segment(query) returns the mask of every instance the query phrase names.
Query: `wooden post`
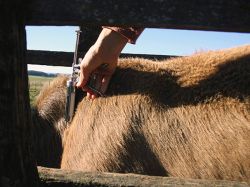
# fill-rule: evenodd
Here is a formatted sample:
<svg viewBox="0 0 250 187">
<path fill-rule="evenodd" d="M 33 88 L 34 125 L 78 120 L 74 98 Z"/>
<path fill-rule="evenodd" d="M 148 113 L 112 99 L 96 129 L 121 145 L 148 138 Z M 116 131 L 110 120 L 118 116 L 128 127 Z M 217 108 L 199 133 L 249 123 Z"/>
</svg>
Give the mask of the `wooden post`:
<svg viewBox="0 0 250 187">
<path fill-rule="evenodd" d="M 2 0 L 0 3 L 0 81 L 1 79 L 0 88 L 0 166 L 0 186 L 4 187 L 15 186 L 38 186 L 38 174 L 31 148 L 31 124 L 30 109 L 28 93 L 28 86 L 27 67 L 25 59 L 26 51 L 26 37 L 24 19 L 25 6 L 28 1 L 18 0 Z"/>
<path fill-rule="evenodd" d="M 102 29 L 100 28 L 102 27 L 94 26 L 90 26 L 86 27 L 84 26 L 80 26 L 80 29 L 82 32 L 80 36 L 79 44 L 78 49 L 79 55 L 80 53 L 79 57 L 83 58 L 85 54 L 92 45 L 94 44 L 98 37 Z"/>
</svg>

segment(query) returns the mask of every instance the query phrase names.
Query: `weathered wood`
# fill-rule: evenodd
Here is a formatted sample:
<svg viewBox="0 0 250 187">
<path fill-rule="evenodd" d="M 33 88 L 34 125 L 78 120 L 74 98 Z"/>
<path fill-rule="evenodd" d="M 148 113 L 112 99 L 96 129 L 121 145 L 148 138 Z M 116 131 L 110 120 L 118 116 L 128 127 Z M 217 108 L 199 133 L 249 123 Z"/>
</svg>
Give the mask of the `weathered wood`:
<svg viewBox="0 0 250 187">
<path fill-rule="evenodd" d="M 71 52 L 64 52 L 48 51 L 32 50 L 28 50 L 27 55 L 27 64 L 38 64 L 42 65 L 61 66 L 72 66 L 73 58 L 73 53 Z M 119 56 L 123 58 L 134 57 L 140 57 L 144 58 L 151 59 L 159 60 L 168 58 L 172 57 L 176 57 L 174 56 L 160 55 L 156 55 L 138 54 L 122 54 Z M 83 57 L 84 55 L 83 53 L 79 55 L 79 57 Z"/>
<path fill-rule="evenodd" d="M 116 186 L 137 186 L 137 187 L 141 186 L 145 187 L 158 186 L 191 186 L 189 187 L 197 186 L 195 187 L 202 186 L 208 186 L 233 187 L 231 186 L 238 187 L 246 187 L 249 185 L 244 182 L 229 181 L 221 180 L 206 180 L 190 179 L 186 179 L 167 177 L 148 176 L 144 175 L 132 174 L 103 173 L 98 172 L 91 172 L 71 171 L 56 169 L 46 168 L 42 167 L 38 167 L 39 175 L 43 186 L 47 186 L 54 187 L 58 186 L 71 187 L 78 187 L 85 186 L 83 187 L 102 186 L 107 186 L 111 187 Z"/>
<path fill-rule="evenodd" d="M 66 52 L 48 51 L 32 50 L 28 50 L 27 53 L 27 60 L 26 58 L 27 64 L 37 64 L 42 65 L 61 66 L 68 66 L 68 67 L 72 66 L 73 58 L 73 53 L 71 52 Z"/>
<path fill-rule="evenodd" d="M 212 0 L 208 1 L 200 0 L 177 0 L 146 0 L 129 1 L 119 0 L 115 1 L 111 0 L 97 0 L 93 1 L 85 0 L 69 0 L 33 0 L 30 8 L 31 12 L 26 23 L 29 25 L 104 25 L 131 26 L 165 28 L 201 30 L 250 32 L 250 1 L 242 0 L 236 0 L 232 1 L 224 0 Z"/>
<path fill-rule="evenodd" d="M 102 28 L 97 26 L 87 27 L 82 26 L 80 27 L 81 33 L 79 43 L 78 50 L 79 54 L 82 53 L 86 53 L 90 47 L 94 44 L 98 37 L 102 29 L 100 29 Z"/>
<path fill-rule="evenodd" d="M 0 2 L 0 77 L 1 81 L 0 88 L 1 92 L 0 93 L 0 187 L 21 186 L 38 186 L 38 174 L 37 170 L 31 149 L 31 134 L 30 127 L 31 125 L 28 86 L 27 67 L 25 59 L 26 43 L 26 37 L 24 21 L 24 6 L 27 1 L 15 0 L 11 1 L 5 0 Z"/>
</svg>

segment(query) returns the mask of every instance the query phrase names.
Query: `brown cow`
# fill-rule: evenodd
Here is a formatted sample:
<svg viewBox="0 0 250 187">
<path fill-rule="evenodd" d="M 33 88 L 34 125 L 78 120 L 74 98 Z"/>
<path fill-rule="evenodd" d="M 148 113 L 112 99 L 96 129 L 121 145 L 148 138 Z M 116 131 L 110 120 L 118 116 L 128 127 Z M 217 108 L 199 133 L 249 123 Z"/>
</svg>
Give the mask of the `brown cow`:
<svg viewBox="0 0 250 187">
<path fill-rule="evenodd" d="M 44 87 L 36 99 L 35 104 L 32 110 L 32 116 L 34 128 L 33 132 L 34 146 L 37 162 L 38 165 L 42 166 L 59 168 L 60 167 L 62 151 L 62 140 L 64 129 L 68 126 L 64 119 L 64 113 L 66 93 L 66 77 L 58 77 L 49 84 Z"/>
<path fill-rule="evenodd" d="M 206 52 L 187 57 L 176 58 L 159 62 L 142 59 L 128 59 L 120 60 L 118 69 L 113 77 L 106 97 L 93 100 L 83 99 L 79 104 L 73 120 L 68 128 L 64 125 L 63 129 L 67 129 L 63 138 L 65 143 L 62 157 L 61 168 L 66 169 L 89 171 L 128 172 L 155 175 L 188 178 L 221 179 L 250 181 L 250 46 L 244 46 L 232 49 Z M 61 82 L 65 84 L 65 78 L 61 78 Z M 65 91 L 61 90 L 61 95 L 65 96 Z"/>
</svg>

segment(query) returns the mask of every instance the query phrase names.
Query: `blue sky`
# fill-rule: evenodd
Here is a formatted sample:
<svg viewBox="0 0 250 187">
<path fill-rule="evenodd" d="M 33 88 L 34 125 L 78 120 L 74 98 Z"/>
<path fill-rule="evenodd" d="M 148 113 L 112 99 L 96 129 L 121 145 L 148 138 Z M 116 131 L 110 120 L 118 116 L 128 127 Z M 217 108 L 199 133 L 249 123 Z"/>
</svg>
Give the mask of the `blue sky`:
<svg viewBox="0 0 250 187">
<path fill-rule="evenodd" d="M 177 30 L 169 29 L 146 29 L 142 34 L 137 41 L 136 45 L 128 44 L 127 45 L 122 52 L 127 53 L 155 54 L 172 55 L 190 55 L 193 53 L 198 51 L 222 49 L 227 48 L 248 44 L 250 44 L 250 33 L 236 33 L 222 32 L 200 31 Z M 74 52 L 76 36 L 75 31 L 79 27 L 50 27 L 46 26 L 34 27 L 28 26 L 30 27 L 26 27 L 27 35 L 27 48 L 37 50 L 64 51 Z M 57 67 L 39 66 L 29 65 L 28 67 L 29 69 L 55 73 L 55 72 L 64 73 L 70 72 L 71 68 Z"/>
</svg>

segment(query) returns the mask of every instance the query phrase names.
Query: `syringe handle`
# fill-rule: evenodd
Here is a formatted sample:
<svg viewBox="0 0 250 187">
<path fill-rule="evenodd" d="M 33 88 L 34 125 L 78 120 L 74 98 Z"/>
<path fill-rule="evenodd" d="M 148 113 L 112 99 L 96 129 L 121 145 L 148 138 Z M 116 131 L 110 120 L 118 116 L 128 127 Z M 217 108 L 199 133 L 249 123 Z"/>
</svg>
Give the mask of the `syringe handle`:
<svg viewBox="0 0 250 187">
<path fill-rule="evenodd" d="M 65 114 L 65 118 L 66 122 L 71 122 L 72 119 L 74 114 L 75 97 L 75 86 L 73 81 L 72 80 L 68 80 L 67 83 L 67 92 L 66 101 Z"/>
</svg>

